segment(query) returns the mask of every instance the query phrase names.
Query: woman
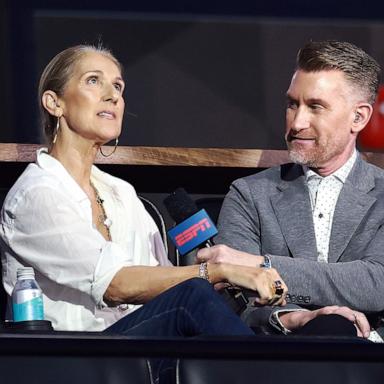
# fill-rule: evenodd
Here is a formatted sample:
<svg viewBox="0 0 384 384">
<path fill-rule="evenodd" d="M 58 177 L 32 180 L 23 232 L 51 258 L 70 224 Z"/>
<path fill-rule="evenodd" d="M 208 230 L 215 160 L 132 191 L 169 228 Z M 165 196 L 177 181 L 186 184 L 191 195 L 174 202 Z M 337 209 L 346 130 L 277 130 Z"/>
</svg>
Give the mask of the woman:
<svg viewBox="0 0 384 384">
<path fill-rule="evenodd" d="M 15 284 L 17 267 L 32 266 L 44 295 L 45 315 L 56 330 L 103 331 L 129 335 L 186 336 L 202 334 L 253 334 L 230 310 L 208 283 L 226 282 L 257 291 L 259 304 L 283 304 L 287 288 L 275 270 L 220 264 L 206 264 L 178 267 L 164 265 L 166 256 L 156 226 L 139 201 L 131 184 L 98 170 L 93 163 L 102 145 L 112 140 L 119 140 L 124 109 L 122 67 L 114 56 L 107 50 L 90 46 L 75 46 L 60 53 L 47 65 L 40 79 L 39 96 L 43 124 L 49 147 L 38 151 L 36 164 L 30 164 L 10 191 L 3 206 L 0 232 L 3 250 L 4 285 L 9 296 Z"/>
</svg>

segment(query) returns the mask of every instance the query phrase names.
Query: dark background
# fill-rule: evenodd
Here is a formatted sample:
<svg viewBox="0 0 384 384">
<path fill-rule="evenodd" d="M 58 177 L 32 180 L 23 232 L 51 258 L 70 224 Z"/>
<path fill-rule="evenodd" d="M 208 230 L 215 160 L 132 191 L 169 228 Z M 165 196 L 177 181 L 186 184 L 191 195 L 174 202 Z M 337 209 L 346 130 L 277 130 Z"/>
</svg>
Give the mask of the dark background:
<svg viewBox="0 0 384 384">
<path fill-rule="evenodd" d="M 127 109 L 123 132 L 120 142 L 124 145 L 256 148 L 284 149 L 283 138 L 285 92 L 289 84 L 297 50 L 310 39 L 344 39 L 359 45 L 384 65 L 384 26 L 380 2 L 336 1 L 292 1 L 247 2 L 223 0 L 215 2 L 203 1 L 83 1 L 79 0 L 35 1 L 0 0 L 0 51 L 1 117 L 0 142 L 22 142 L 37 143 L 42 141 L 38 121 L 36 97 L 37 82 L 43 68 L 56 53 L 71 45 L 103 42 L 124 64 L 127 87 L 125 94 Z"/>
<path fill-rule="evenodd" d="M 123 0 L 107 1 L 57 0 L 53 1 L 31 0 L 0 0 L 0 76 L 1 92 L 0 113 L 1 119 L 0 142 L 43 143 L 39 127 L 36 94 L 38 79 L 44 67 L 55 54 L 71 45 L 101 42 L 113 52 L 125 67 L 126 92 L 126 110 L 123 131 L 120 141 L 121 145 L 285 149 L 283 138 L 285 106 L 285 92 L 289 85 L 298 49 L 310 39 L 334 39 L 347 40 L 360 46 L 373 56 L 384 66 L 384 16 L 380 1 L 351 1 L 323 0 L 319 2 L 305 0 L 244 2 L 231 0 L 211 1 Z M 176 170 L 171 174 L 164 170 L 157 172 L 155 177 L 146 175 L 147 170 L 142 167 L 137 175 L 125 167 L 126 175 L 116 174 L 135 184 L 139 193 L 155 202 L 164 216 L 168 227 L 173 224 L 161 202 L 176 186 L 185 186 L 185 177 L 192 186 L 188 191 L 196 198 L 204 196 L 207 185 L 223 179 L 221 169 Z M 225 194 L 232 179 L 244 174 L 229 174 L 210 191 L 219 196 Z M 167 185 L 159 193 L 157 185 Z"/>
</svg>

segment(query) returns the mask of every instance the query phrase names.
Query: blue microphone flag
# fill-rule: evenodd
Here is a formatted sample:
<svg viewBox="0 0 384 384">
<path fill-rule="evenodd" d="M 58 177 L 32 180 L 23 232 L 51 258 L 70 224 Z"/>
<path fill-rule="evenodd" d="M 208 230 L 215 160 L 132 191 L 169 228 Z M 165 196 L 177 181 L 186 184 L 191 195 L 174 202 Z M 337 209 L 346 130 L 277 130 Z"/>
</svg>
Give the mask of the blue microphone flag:
<svg viewBox="0 0 384 384">
<path fill-rule="evenodd" d="M 168 231 L 168 235 L 181 255 L 183 255 L 203 244 L 213 237 L 218 233 L 217 229 L 204 208 L 177 225 L 175 227 Z"/>
</svg>

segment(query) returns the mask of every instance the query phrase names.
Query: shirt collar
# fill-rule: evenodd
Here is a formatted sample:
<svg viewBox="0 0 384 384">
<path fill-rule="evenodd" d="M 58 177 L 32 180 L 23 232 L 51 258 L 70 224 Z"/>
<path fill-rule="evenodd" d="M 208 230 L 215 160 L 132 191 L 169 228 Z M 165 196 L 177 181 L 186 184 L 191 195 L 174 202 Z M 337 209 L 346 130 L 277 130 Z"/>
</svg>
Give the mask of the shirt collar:
<svg viewBox="0 0 384 384">
<path fill-rule="evenodd" d="M 345 164 L 334 172 L 326 177 L 330 177 L 333 176 L 335 177 L 344 184 L 349 174 L 352 169 L 355 162 L 357 158 L 357 152 L 355 148 L 353 152 L 353 153 Z M 307 181 L 312 178 L 317 177 L 321 178 L 325 178 L 319 175 L 308 167 L 304 165 L 303 168 L 304 173 Z"/>
<path fill-rule="evenodd" d="M 61 162 L 56 159 L 48 153 L 48 149 L 44 147 L 37 150 L 36 153 L 37 154 L 36 161 L 37 165 L 41 168 L 52 174 L 61 181 L 64 187 L 68 189 L 69 193 L 78 201 L 89 200 L 86 194 L 64 167 Z M 91 171 L 91 177 L 102 182 L 105 178 L 106 174 L 93 165 Z"/>
</svg>

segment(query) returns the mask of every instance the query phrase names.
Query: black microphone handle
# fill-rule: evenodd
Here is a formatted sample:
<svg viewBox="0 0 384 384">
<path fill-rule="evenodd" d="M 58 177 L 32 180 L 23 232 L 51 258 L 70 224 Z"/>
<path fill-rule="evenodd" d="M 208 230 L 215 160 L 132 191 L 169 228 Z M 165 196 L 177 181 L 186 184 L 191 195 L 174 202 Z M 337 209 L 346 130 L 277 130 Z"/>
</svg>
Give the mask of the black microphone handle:
<svg viewBox="0 0 384 384">
<path fill-rule="evenodd" d="M 205 242 L 204 247 L 209 248 L 215 245 L 212 239 L 209 239 Z"/>
<path fill-rule="evenodd" d="M 246 296 L 243 292 L 243 289 L 235 286 L 231 286 L 221 289 L 219 292 L 227 303 L 233 310 L 236 313 L 240 315 L 245 309 L 248 303 L 248 300 Z M 213 247 L 214 243 L 212 239 L 208 239 L 198 247 L 183 255 L 180 255 L 177 251 L 177 265 L 181 266 L 196 265 L 196 256 L 199 249 Z M 254 293 L 253 291 L 253 296 L 255 296 Z"/>
<path fill-rule="evenodd" d="M 163 201 L 172 219 L 178 224 L 199 211 L 197 205 L 183 188 L 178 188 Z M 248 302 L 248 300 L 244 295 L 241 288 L 232 286 L 222 289 L 221 293 L 225 299 L 235 312 L 239 314 L 245 309 Z M 208 239 L 198 247 L 186 254 L 182 256 L 178 253 L 177 258 L 177 265 L 191 265 L 196 264 L 196 255 L 199 249 L 206 247 L 209 248 L 215 244 L 212 239 Z"/>
<path fill-rule="evenodd" d="M 245 309 L 249 301 L 247 296 L 257 296 L 257 292 L 246 289 L 231 285 L 231 286 L 223 288 L 220 292 L 225 299 L 227 303 L 237 314 L 241 314 Z M 212 239 L 209 239 L 204 243 L 204 247 L 200 246 L 197 250 L 205 247 L 209 248 L 215 245 Z"/>
<path fill-rule="evenodd" d="M 197 261 L 196 256 L 199 249 L 212 247 L 214 244 L 213 240 L 209 239 L 203 243 L 198 246 L 198 247 L 183 255 L 177 254 L 177 265 L 182 266 L 195 265 Z"/>
</svg>

